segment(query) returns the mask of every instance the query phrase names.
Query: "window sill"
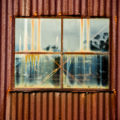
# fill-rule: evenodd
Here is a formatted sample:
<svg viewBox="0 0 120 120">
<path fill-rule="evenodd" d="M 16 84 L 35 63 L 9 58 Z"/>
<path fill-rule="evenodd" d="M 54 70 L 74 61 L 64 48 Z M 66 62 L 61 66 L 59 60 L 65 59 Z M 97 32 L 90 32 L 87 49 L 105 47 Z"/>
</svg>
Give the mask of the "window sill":
<svg viewBox="0 0 120 120">
<path fill-rule="evenodd" d="M 60 89 L 56 88 L 58 89 L 52 88 L 15 88 L 7 91 L 12 92 L 74 92 L 87 93 L 91 93 L 106 92 L 115 92 L 115 90 L 106 89 L 102 89 L 98 88 L 100 89 L 96 88 L 98 89 L 93 88 L 89 88 L 88 90 L 88 88 L 84 89 L 80 88 L 73 88 L 75 89 L 71 88 L 62 88 L 64 89 L 58 88 Z"/>
</svg>

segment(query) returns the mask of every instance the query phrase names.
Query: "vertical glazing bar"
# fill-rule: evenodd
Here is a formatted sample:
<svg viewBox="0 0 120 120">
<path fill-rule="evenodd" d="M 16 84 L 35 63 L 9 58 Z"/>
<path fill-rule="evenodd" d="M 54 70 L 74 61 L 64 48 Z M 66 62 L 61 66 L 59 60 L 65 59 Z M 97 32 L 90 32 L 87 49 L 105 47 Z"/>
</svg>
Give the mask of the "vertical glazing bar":
<svg viewBox="0 0 120 120">
<path fill-rule="evenodd" d="M 61 54 L 62 52 L 61 57 L 61 88 L 63 88 L 63 17 L 61 20 Z"/>
</svg>

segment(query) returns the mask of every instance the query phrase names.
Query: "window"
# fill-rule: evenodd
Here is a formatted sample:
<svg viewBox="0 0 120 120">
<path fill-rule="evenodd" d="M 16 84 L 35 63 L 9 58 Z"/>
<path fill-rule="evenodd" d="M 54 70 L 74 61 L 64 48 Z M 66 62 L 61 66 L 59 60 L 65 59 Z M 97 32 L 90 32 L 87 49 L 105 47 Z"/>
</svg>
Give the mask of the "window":
<svg viewBox="0 0 120 120">
<path fill-rule="evenodd" d="M 109 19 L 101 18 L 92 18 L 86 19 L 57 17 L 59 18 L 16 18 L 15 21 L 15 69 L 14 74 L 15 84 L 15 88 L 109 88 L 109 47 Z"/>
</svg>

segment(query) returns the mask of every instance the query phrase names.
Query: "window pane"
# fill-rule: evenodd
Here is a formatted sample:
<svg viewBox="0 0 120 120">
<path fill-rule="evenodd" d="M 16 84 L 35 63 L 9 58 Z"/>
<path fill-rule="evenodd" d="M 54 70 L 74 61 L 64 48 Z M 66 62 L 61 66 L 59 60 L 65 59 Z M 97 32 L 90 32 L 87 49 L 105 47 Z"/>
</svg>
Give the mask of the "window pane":
<svg viewBox="0 0 120 120">
<path fill-rule="evenodd" d="M 90 50 L 93 51 L 100 51 L 105 52 L 103 51 L 108 51 L 109 47 L 109 19 L 90 19 Z"/>
<path fill-rule="evenodd" d="M 50 51 L 57 52 L 61 51 L 61 20 L 59 19 L 41 19 L 41 34 L 40 32 L 41 36 L 41 47 L 43 51 Z"/>
<path fill-rule="evenodd" d="M 57 52 L 61 50 L 61 20 L 59 19 L 40 19 L 36 18 L 32 19 L 28 18 L 16 18 L 15 21 L 15 51 L 18 52 L 24 51 L 26 52 L 37 51 L 35 52 L 42 51 L 52 51 Z"/>
<path fill-rule="evenodd" d="M 70 52 L 79 51 L 80 47 L 80 19 L 64 19 L 63 22 L 63 51 L 66 52 Z"/>
<path fill-rule="evenodd" d="M 59 68 L 60 62 L 60 55 L 37 55 L 29 54 L 25 55 L 19 54 L 20 55 L 15 55 L 15 87 L 18 88 L 30 88 L 34 87 L 39 88 L 59 88 L 60 86 L 60 66 Z"/>
<path fill-rule="evenodd" d="M 63 43 L 64 52 L 74 52 L 91 51 L 96 51 L 101 52 L 99 51 L 105 52 L 103 51 L 108 51 L 109 45 L 109 19 L 64 19 L 63 26 L 64 31 L 63 38 Z"/>
<path fill-rule="evenodd" d="M 64 55 L 64 63 L 63 61 L 64 67 L 63 77 L 64 81 L 64 88 L 108 88 L 108 56 L 106 55 Z"/>
</svg>

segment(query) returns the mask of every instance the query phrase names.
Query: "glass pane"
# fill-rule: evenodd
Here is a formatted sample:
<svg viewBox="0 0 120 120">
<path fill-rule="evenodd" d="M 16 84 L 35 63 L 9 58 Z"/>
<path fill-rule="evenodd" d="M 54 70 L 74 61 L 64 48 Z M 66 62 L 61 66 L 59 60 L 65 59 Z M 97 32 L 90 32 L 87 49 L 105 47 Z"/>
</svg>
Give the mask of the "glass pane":
<svg viewBox="0 0 120 120">
<path fill-rule="evenodd" d="M 63 51 L 66 52 L 70 52 L 79 51 L 80 47 L 80 19 L 64 19 L 63 22 Z"/>
<path fill-rule="evenodd" d="M 18 52 L 24 51 L 26 52 L 37 51 L 35 52 L 42 51 L 52 51 L 57 52 L 61 50 L 61 20 L 59 19 L 40 19 L 36 18 L 32 19 L 28 18 L 16 18 L 15 21 L 15 51 Z"/>
<path fill-rule="evenodd" d="M 63 65 L 64 63 L 63 79 L 64 83 L 64 88 L 107 88 L 109 87 L 108 82 L 108 56 L 106 55 L 64 55 L 64 60 Z"/>
<path fill-rule="evenodd" d="M 19 54 L 15 55 L 15 87 L 18 88 L 50 88 L 60 88 L 60 59 L 60 55 L 34 55 L 30 54 L 24 55 L 20 54 L 18 55 Z"/>
<path fill-rule="evenodd" d="M 108 51 L 109 47 L 109 19 L 90 19 L 90 50 L 93 51 L 100 51 L 104 52 Z"/>
<path fill-rule="evenodd" d="M 57 52 L 61 51 L 61 20 L 59 19 L 41 19 L 41 34 L 40 32 L 41 36 L 41 47 L 43 51 L 48 51 Z"/>
<path fill-rule="evenodd" d="M 64 31 L 63 38 L 63 44 L 64 52 L 74 52 L 91 51 L 96 51 L 101 52 L 99 51 L 105 52 L 103 51 L 108 51 L 109 45 L 109 19 L 103 19 L 99 18 L 101 19 L 64 19 L 63 26 Z"/>
</svg>

